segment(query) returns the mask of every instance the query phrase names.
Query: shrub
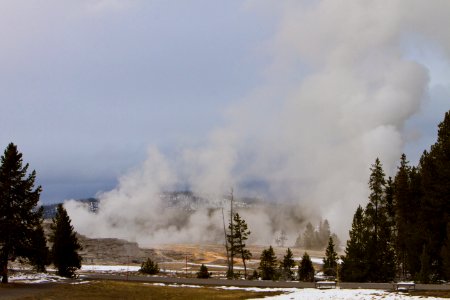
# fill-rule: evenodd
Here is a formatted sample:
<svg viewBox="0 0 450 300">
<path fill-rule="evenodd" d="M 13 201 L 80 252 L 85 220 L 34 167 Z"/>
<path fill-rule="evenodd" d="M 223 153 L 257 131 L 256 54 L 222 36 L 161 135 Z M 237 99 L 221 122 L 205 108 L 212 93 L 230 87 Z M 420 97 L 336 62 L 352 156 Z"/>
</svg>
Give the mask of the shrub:
<svg viewBox="0 0 450 300">
<path fill-rule="evenodd" d="M 139 271 L 143 273 L 153 275 L 159 273 L 159 269 L 158 264 L 154 262 L 149 258 L 148 257 L 147 261 L 143 262 Z"/>
<path fill-rule="evenodd" d="M 252 274 L 247 278 L 250 280 L 255 280 L 259 279 L 259 275 L 256 269 L 255 269 Z"/>
<path fill-rule="evenodd" d="M 199 272 L 197 272 L 197 278 L 199 278 L 206 279 L 211 277 L 211 273 L 208 272 L 208 269 L 203 263 L 200 268 Z"/>
</svg>

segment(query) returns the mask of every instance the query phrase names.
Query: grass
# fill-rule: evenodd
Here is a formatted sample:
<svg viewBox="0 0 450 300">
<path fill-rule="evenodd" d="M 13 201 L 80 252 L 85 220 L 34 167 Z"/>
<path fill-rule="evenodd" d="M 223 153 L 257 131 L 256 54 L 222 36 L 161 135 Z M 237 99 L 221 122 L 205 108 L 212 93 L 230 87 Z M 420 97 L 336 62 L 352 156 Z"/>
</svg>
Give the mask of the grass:
<svg viewBox="0 0 450 300">
<path fill-rule="evenodd" d="M 75 284 L 60 284 L 52 285 L 48 288 L 37 291 L 35 289 L 32 294 L 24 294 L 19 298 L 14 297 L 14 299 L 39 300 L 51 300 L 62 299 L 66 300 L 85 299 L 133 299 L 137 300 L 142 299 L 216 299 L 237 299 L 260 298 L 267 296 L 279 295 L 281 292 L 255 292 L 240 290 L 228 290 L 218 289 L 211 287 L 180 287 L 158 286 L 140 283 L 112 281 L 93 281 L 88 283 L 73 285 Z"/>
</svg>

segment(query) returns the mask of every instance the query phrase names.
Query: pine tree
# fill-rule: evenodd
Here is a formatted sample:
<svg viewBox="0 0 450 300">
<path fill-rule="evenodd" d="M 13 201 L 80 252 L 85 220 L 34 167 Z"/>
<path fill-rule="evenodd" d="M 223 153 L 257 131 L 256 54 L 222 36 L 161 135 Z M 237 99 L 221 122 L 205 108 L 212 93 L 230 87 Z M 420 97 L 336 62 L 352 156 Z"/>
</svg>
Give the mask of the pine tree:
<svg viewBox="0 0 450 300">
<path fill-rule="evenodd" d="M 447 225 L 447 237 L 444 245 L 441 250 L 441 254 L 443 266 L 443 273 L 444 277 L 446 280 L 450 279 L 450 221 Z"/>
<path fill-rule="evenodd" d="M 311 223 L 309 221 L 306 226 L 306 228 L 303 235 L 303 245 L 305 249 L 313 249 L 313 248 L 315 245 L 315 232 L 313 227 Z"/>
<path fill-rule="evenodd" d="M 367 224 L 370 237 L 368 241 L 369 243 L 367 261 L 369 269 L 368 279 L 372 281 L 388 281 L 393 279 L 395 275 L 395 260 L 394 243 L 391 230 L 392 230 L 389 220 L 386 197 L 386 186 L 385 175 L 380 160 L 377 158 L 371 169 L 371 173 L 369 181 L 369 187 L 371 192 L 369 198 L 369 202 L 366 207 L 364 214 L 367 220 Z"/>
<path fill-rule="evenodd" d="M 430 282 L 430 277 L 432 276 L 431 269 L 431 261 L 429 253 L 428 255 L 428 250 L 426 245 L 424 245 L 423 248 L 422 252 L 420 256 L 421 267 L 419 275 L 419 279 L 421 283 L 425 283 L 425 284 Z"/>
<path fill-rule="evenodd" d="M 338 256 L 335 250 L 335 248 L 333 240 L 330 236 L 329 239 L 328 245 L 326 249 L 326 256 L 323 260 L 323 266 L 324 274 L 327 276 L 336 276 L 337 274 L 337 268 Z"/>
<path fill-rule="evenodd" d="M 427 248 L 431 267 L 430 271 L 432 278 L 444 278 L 443 269 L 443 260 L 441 256 L 441 251 L 446 239 L 446 227 L 448 222 L 450 222 L 450 126 L 450 111 L 445 114 L 444 120 L 438 125 L 438 137 L 437 141 L 431 148 L 429 152 L 425 151 L 421 158 L 420 165 L 421 180 L 423 193 L 421 200 L 421 219 L 423 231 L 423 236 L 427 236 Z"/>
<path fill-rule="evenodd" d="M 199 272 L 197 272 L 197 278 L 203 279 L 207 279 L 211 277 L 211 273 L 209 272 L 207 267 L 203 264 L 202 264 L 200 268 Z"/>
<path fill-rule="evenodd" d="M 237 212 L 233 218 L 234 222 L 230 223 L 229 227 L 231 230 L 231 225 L 233 228 L 227 236 L 230 247 L 229 251 L 231 252 L 231 257 L 240 256 L 244 266 L 244 275 L 247 279 L 247 272 L 246 261 L 252 257 L 251 252 L 247 249 L 245 243 L 251 233 L 244 219 L 243 220 Z"/>
<path fill-rule="evenodd" d="M 409 268 L 408 265 L 407 243 L 411 220 L 410 215 L 411 215 L 410 188 L 410 168 L 406 159 L 406 155 L 402 153 L 400 164 L 394 180 L 395 184 L 395 190 L 394 194 L 396 214 L 396 227 L 397 231 L 396 244 L 396 248 L 403 277 L 406 277 Z"/>
<path fill-rule="evenodd" d="M 286 281 L 292 279 L 293 273 L 292 268 L 296 267 L 295 266 L 295 262 L 293 258 L 293 254 L 289 247 L 286 252 L 286 255 L 284 256 L 282 261 L 280 265 L 282 271 L 282 275 Z"/>
<path fill-rule="evenodd" d="M 78 253 L 82 248 L 78 241 L 77 237 L 68 215 L 62 204 L 58 204 L 56 215 L 53 219 L 52 233 L 50 240 L 53 244 L 52 249 L 52 259 L 59 275 L 66 277 L 74 277 L 76 269 L 81 269 L 81 257 Z"/>
<path fill-rule="evenodd" d="M 159 273 L 160 270 L 158 264 L 149 258 L 147 258 L 147 260 L 141 264 L 140 272 L 145 274 L 154 275 L 158 273 Z"/>
<path fill-rule="evenodd" d="M 367 280 L 369 269 L 367 264 L 368 232 L 365 222 L 364 211 L 362 207 L 358 206 L 353 218 L 352 227 L 349 233 L 349 239 L 346 245 L 345 254 L 342 258 L 342 264 L 340 274 L 340 278 L 342 281 L 355 282 L 363 282 Z"/>
<path fill-rule="evenodd" d="M 422 176 L 418 167 L 412 167 L 410 173 L 410 198 L 411 206 L 409 218 L 410 219 L 409 230 L 407 237 L 406 253 L 407 257 L 407 270 L 414 278 L 420 270 L 420 261 L 417 254 L 421 252 L 424 241 L 425 233 L 424 226 L 427 222 L 424 222 L 423 208 L 422 197 L 423 199 Z"/>
<path fill-rule="evenodd" d="M 327 244 L 331 235 L 330 227 L 329 223 L 327 219 L 326 219 L 322 222 L 324 223 L 320 223 L 318 236 L 319 234 L 318 243 L 320 248 L 322 248 L 326 247 Z"/>
<path fill-rule="evenodd" d="M 47 242 L 44 233 L 44 231 L 41 224 L 39 224 L 33 234 L 31 240 L 31 248 L 29 249 L 30 253 L 29 258 L 30 262 L 35 268 L 37 272 L 46 272 L 46 265 L 49 265 L 51 263 L 50 252 L 47 246 Z"/>
<path fill-rule="evenodd" d="M 271 245 L 268 249 L 264 249 L 262 252 L 260 259 L 260 265 L 259 267 L 260 273 L 262 280 L 274 280 L 278 279 L 277 268 L 277 259 L 273 249 Z"/>
<path fill-rule="evenodd" d="M 305 252 L 299 265 L 299 269 L 298 273 L 299 277 L 299 281 L 311 282 L 314 281 L 314 268 L 311 260 L 308 254 Z"/>
<path fill-rule="evenodd" d="M 31 259 L 34 254 L 31 250 L 41 222 L 42 216 L 42 210 L 37 210 L 36 207 L 38 203 L 41 191 L 41 187 L 34 188 L 34 184 L 37 172 L 33 171 L 27 176 L 29 164 L 23 165 L 22 155 L 18 150 L 16 145 L 10 143 L 5 150 L 4 154 L 1 158 L 0 173 L 0 276 L 2 276 L 2 283 L 8 283 L 8 262 L 14 260 L 18 257 L 23 257 Z"/>
</svg>

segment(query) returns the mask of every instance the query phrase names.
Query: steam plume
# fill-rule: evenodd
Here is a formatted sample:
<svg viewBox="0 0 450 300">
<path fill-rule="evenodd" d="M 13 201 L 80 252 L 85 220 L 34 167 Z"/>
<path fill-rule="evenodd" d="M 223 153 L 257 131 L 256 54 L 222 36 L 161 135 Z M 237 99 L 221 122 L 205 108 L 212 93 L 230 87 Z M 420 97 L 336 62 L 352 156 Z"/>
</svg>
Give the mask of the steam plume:
<svg viewBox="0 0 450 300">
<path fill-rule="evenodd" d="M 419 111 L 427 93 L 429 77 L 426 66 L 408 57 L 408 48 L 424 41 L 442 50 L 449 59 L 450 43 L 447 30 L 450 1 L 412 1 L 408 0 L 354 1 L 324 0 L 320 1 L 289 1 L 277 2 L 251 1 L 247 3 L 250 9 L 266 9 L 280 14 L 278 31 L 268 44 L 273 60 L 267 68 L 266 83 L 229 109 L 229 125 L 212 132 L 205 146 L 184 151 L 179 161 L 170 163 L 156 150 L 151 150 L 147 161 L 139 168 L 121 178 L 119 185 L 116 189 L 100 195 L 101 202 L 100 213 L 95 216 L 87 213 L 73 202 L 66 203 L 77 230 L 88 235 L 104 235 L 136 239 L 140 243 L 197 241 L 208 240 L 213 231 L 220 235 L 221 219 L 220 211 L 209 212 L 201 210 L 187 217 L 166 210 L 158 196 L 161 191 L 173 189 L 179 182 L 187 182 L 194 192 L 215 195 L 224 195 L 230 186 L 240 187 L 237 192 L 247 194 L 244 182 L 251 180 L 267 184 L 267 198 L 284 203 L 295 203 L 297 208 L 282 226 L 288 227 L 293 235 L 302 221 L 319 216 L 329 219 L 333 230 L 345 236 L 356 206 L 367 199 L 367 184 L 369 167 L 377 156 L 381 159 L 387 172 L 392 174 L 405 142 L 404 124 L 409 118 Z M 245 213 L 256 242 L 270 242 L 277 222 L 263 209 Z M 186 218 L 183 227 L 176 227 L 174 220 Z"/>
</svg>

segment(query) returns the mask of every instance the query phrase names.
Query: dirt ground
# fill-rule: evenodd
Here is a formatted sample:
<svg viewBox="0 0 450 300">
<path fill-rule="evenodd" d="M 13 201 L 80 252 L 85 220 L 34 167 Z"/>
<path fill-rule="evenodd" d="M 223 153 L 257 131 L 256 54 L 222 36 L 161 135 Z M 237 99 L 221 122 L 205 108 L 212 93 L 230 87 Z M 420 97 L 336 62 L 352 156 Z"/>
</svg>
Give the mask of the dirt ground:
<svg viewBox="0 0 450 300">
<path fill-rule="evenodd" d="M 173 273 L 186 272 L 197 272 L 200 264 L 207 264 L 209 270 L 218 275 L 226 272 L 226 251 L 224 246 L 219 244 L 165 244 L 153 246 L 150 248 L 142 248 L 136 243 L 129 242 L 124 240 L 108 238 L 98 239 L 92 239 L 81 236 L 79 238 L 83 248 L 81 252 L 83 259 L 83 264 L 88 265 L 92 264 L 101 265 L 139 265 L 148 258 L 150 258 L 158 263 L 162 271 L 166 270 Z M 263 250 L 269 246 L 249 245 L 248 248 L 252 254 L 252 259 L 246 262 L 250 275 L 259 265 L 259 258 Z M 287 247 L 274 247 L 275 254 L 280 261 L 286 253 Z M 303 256 L 305 249 L 291 248 L 295 258 L 299 258 Z M 311 257 L 324 257 L 324 251 L 318 251 L 306 250 Z M 243 270 L 242 261 L 237 258 L 235 260 L 236 271 Z M 321 269 L 317 264 L 315 269 Z"/>
</svg>

